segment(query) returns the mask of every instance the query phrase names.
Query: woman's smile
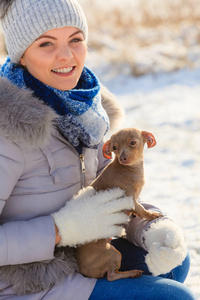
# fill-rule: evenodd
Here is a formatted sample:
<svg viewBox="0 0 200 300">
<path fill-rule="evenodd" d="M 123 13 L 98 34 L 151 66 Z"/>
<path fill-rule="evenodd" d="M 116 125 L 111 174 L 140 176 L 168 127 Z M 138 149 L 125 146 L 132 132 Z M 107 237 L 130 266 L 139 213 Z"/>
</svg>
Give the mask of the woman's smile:
<svg viewBox="0 0 200 300">
<path fill-rule="evenodd" d="M 74 66 L 72 67 L 65 67 L 53 69 L 52 72 L 56 75 L 63 77 L 67 77 L 73 75 L 74 72 L 76 67 Z"/>
<path fill-rule="evenodd" d="M 62 73 L 67 74 L 71 72 L 75 67 L 63 67 L 61 68 L 57 68 L 52 70 L 52 72 L 57 73 Z"/>
</svg>

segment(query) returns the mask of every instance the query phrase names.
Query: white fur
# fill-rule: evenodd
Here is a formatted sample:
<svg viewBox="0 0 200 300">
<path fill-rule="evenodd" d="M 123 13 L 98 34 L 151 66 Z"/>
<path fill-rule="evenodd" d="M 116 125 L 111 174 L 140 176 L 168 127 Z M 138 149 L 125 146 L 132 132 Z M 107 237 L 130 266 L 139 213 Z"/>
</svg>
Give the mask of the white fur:
<svg viewBox="0 0 200 300">
<path fill-rule="evenodd" d="M 147 265 L 150 272 L 155 276 L 162 274 L 166 274 L 179 265 L 181 265 L 187 254 L 186 246 L 184 240 L 183 234 L 180 228 L 173 221 L 165 219 L 160 219 L 153 223 L 147 230 L 143 232 L 143 236 L 144 246 L 148 253 L 146 256 L 145 261 Z"/>
<path fill-rule="evenodd" d="M 133 201 L 132 197 L 126 197 L 123 190 L 116 188 L 109 190 L 97 192 L 91 187 L 88 187 L 80 191 L 78 195 L 67 202 L 65 206 L 57 212 L 52 215 L 60 233 L 61 239 L 59 246 L 75 246 L 79 244 L 83 244 L 91 241 L 114 236 L 120 236 L 123 232 L 123 228 L 120 224 L 127 224 L 129 217 L 124 213 L 120 211 L 125 210 L 129 210 L 133 208 Z"/>
</svg>

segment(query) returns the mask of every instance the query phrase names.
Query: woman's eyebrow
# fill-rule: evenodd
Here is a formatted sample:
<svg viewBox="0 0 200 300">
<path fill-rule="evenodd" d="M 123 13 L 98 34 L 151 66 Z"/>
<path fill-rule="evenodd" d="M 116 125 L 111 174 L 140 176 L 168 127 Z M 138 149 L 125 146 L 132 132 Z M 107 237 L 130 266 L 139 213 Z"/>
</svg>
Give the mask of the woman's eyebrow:
<svg viewBox="0 0 200 300">
<path fill-rule="evenodd" d="M 39 37 L 36 39 L 36 41 L 43 38 L 50 38 L 56 40 L 56 37 L 51 36 L 47 35 L 43 35 Z"/>
<path fill-rule="evenodd" d="M 70 38 L 75 35 L 79 33 L 83 33 L 82 32 L 81 30 L 77 30 L 77 31 L 73 33 L 69 36 Z"/>
</svg>

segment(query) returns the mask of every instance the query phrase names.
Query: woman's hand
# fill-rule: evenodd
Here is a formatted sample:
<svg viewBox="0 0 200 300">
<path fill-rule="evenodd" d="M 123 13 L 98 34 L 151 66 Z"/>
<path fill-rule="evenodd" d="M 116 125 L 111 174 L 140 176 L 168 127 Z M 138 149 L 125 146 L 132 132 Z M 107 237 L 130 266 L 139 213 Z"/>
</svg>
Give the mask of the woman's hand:
<svg viewBox="0 0 200 300">
<path fill-rule="evenodd" d="M 172 221 L 168 219 L 160 218 L 156 222 L 151 224 L 149 228 L 143 232 L 143 239 L 144 247 L 148 253 L 145 258 L 145 261 L 147 265 L 149 270 L 153 275 L 157 276 L 161 274 L 165 274 L 169 272 L 174 268 L 181 264 L 187 255 L 187 251 L 182 232 L 180 228 Z"/>
<path fill-rule="evenodd" d="M 61 236 L 59 234 L 58 228 L 55 224 L 55 235 L 56 233 L 55 241 L 55 245 L 59 244 L 61 239 Z"/>
<path fill-rule="evenodd" d="M 133 209 L 133 197 L 126 197 L 123 190 L 116 188 L 104 191 L 96 192 L 94 188 L 88 187 L 79 192 L 79 194 L 66 203 L 66 205 L 57 212 L 52 214 L 55 224 L 57 233 L 55 242 L 60 246 L 74 246 L 103 238 L 106 238 L 114 236 L 120 236 L 123 232 L 123 224 L 128 224 L 129 218 L 126 213 L 121 211 Z"/>
</svg>

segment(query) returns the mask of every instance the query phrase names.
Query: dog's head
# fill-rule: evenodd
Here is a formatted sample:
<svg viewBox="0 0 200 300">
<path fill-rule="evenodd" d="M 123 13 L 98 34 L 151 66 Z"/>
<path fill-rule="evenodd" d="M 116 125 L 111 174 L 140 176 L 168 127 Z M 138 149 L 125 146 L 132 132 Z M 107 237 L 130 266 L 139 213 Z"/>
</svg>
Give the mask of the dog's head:
<svg viewBox="0 0 200 300">
<path fill-rule="evenodd" d="M 112 157 L 112 152 L 114 153 L 118 160 L 120 164 L 125 165 L 132 165 L 139 162 L 143 160 L 143 149 L 146 142 L 149 149 L 156 145 L 156 141 L 154 136 L 150 133 L 145 131 L 141 131 L 135 128 L 126 128 L 128 129 L 123 129 L 112 135 L 109 141 L 106 142 L 103 147 L 103 153 L 105 158 L 111 159 Z"/>
</svg>

